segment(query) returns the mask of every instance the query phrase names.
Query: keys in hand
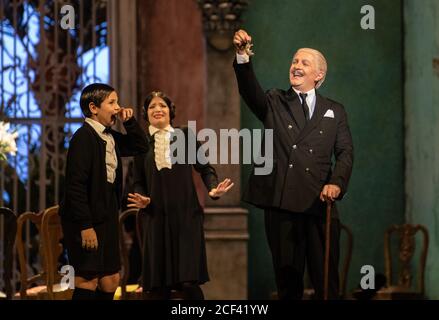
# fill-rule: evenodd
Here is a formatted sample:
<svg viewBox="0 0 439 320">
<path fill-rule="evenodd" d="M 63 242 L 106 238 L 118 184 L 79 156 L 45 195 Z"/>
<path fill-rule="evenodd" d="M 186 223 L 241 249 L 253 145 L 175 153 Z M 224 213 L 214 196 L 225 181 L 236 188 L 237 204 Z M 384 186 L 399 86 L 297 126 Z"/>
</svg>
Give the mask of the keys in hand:
<svg viewBox="0 0 439 320">
<path fill-rule="evenodd" d="M 244 47 L 244 49 L 243 49 L 248 56 L 253 56 L 254 54 L 252 50 L 251 51 L 251 47 L 254 45 L 250 42 L 247 42 Z"/>
<path fill-rule="evenodd" d="M 238 30 L 235 34 L 233 40 L 233 45 L 234 43 L 236 49 L 239 54 L 243 54 L 245 53 L 250 56 L 254 55 L 253 50 L 252 52 L 251 48 L 253 45 L 251 36 L 248 35 L 246 31 L 242 30 Z"/>
</svg>

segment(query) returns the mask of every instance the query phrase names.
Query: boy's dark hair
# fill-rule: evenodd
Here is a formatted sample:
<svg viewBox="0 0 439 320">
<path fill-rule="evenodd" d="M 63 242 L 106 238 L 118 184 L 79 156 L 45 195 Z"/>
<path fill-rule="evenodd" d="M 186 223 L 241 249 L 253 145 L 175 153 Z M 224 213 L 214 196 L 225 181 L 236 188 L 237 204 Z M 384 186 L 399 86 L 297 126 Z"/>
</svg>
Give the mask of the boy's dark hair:
<svg viewBox="0 0 439 320">
<path fill-rule="evenodd" d="M 144 114 L 144 118 L 149 124 L 148 118 L 147 109 L 153 98 L 158 97 L 164 100 L 169 109 L 170 122 L 172 125 L 172 121 L 175 117 L 175 106 L 171 99 L 164 93 L 160 91 L 152 91 L 146 98 L 144 102 L 144 110 L 143 108 Z"/>
<path fill-rule="evenodd" d="M 100 107 L 101 104 L 115 89 L 110 86 L 106 84 L 100 83 L 95 83 L 87 86 L 83 89 L 81 94 L 80 101 L 80 106 L 83 113 L 85 117 L 91 117 L 92 115 L 91 110 L 90 112 L 89 104 L 92 103 L 98 107 Z"/>
</svg>

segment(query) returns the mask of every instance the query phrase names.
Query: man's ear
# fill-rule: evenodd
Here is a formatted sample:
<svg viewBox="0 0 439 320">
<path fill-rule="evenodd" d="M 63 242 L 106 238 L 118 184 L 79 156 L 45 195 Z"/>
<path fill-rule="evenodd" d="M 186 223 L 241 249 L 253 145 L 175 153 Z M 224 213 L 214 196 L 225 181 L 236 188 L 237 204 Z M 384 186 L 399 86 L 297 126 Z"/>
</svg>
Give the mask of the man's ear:
<svg viewBox="0 0 439 320">
<path fill-rule="evenodd" d="M 321 80 L 324 76 L 324 72 L 322 72 L 320 71 L 317 75 L 315 79 L 315 82 L 317 82 Z"/>
<path fill-rule="evenodd" d="M 97 111 L 98 107 L 92 102 L 90 102 L 89 105 L 89 109 L 92 114 L 93 115 L 95 115 L 99 112 Z"/>
</svg>

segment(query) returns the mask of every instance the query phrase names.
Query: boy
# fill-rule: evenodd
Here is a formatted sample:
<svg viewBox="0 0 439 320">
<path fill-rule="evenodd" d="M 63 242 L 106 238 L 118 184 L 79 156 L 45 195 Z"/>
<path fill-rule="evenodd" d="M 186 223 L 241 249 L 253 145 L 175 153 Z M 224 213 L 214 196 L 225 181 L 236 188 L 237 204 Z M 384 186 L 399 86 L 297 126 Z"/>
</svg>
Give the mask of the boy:
<svg viewBox="0 0 439 320">
<path fill-rule="evenodd" d="M 117 94 L 113 88 L 105 84 L 95 83 L 84 88 L 81 94 L 80 102 L 81 110 L 86 118 L 83 126 L 76 131 L 71 140 L 67 155 L 64 198 L 60 206 L 60 211 L 65 243 L 70 263 L 75 269 L 75 288 L 72 300 L 89 300 L 96 299 L 111 300 L 119 283 L 120 258 L 119 251 L 118 216 L 121 201 L 122 173 L 122 165 L 120 157 L 138 155 L 147 151 L 147 142 L 145 134 L 134 118 L 132 109 L 119 107 Z M 127 132 L 126 136 L 109 128 L 115 124 L 117 117 L 122 122 Z"/>
</svg>

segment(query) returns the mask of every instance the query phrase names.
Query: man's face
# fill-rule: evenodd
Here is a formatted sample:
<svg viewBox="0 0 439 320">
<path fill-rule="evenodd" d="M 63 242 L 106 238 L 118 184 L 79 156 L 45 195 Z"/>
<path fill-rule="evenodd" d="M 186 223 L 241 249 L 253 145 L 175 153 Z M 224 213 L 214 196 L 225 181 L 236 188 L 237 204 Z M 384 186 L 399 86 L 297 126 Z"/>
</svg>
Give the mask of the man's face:
<svg viewBox="0 0 439 320">
<path fill-rule="evenodd" d="M 317 63 L 314 57 L 311 53 L 301 50 L 300 50 L 294 55 L 292 63 L 290 69 L 290 82 L 293 88 L 302 92 L 306 92 L 314 88 L 317 81 L 323 78 L 323 73 L 317 69 Z"/>
<path fill-rule="evenodd" d="M 151 125 L 155 127 L 160 129 L 165 128 L 170 124 L 170 119 L 169 108 L 166 103 L 162 98 L 158 97 L 154 97 L 151 101 L 148 107 L 147 112 L 148 120 Z"/>
<path fill-rule="evenodd" d="M 118 112 L 119 112 L 121 108 L 118 104 L 118 98 L 117 94 L 114 90 L 101 104 L 100 107 L 96 107 L 95 105 L 91 104 L 90 109 L 92 113 L 92 119 L 98 121 L 103 125 L 107 127 L 114 125 L 116 121 L 116 116 Z"/>
</svg>

